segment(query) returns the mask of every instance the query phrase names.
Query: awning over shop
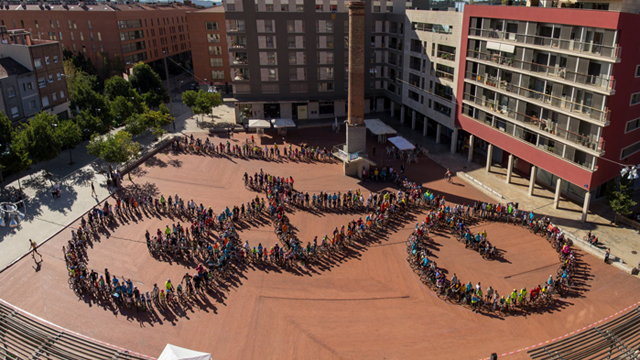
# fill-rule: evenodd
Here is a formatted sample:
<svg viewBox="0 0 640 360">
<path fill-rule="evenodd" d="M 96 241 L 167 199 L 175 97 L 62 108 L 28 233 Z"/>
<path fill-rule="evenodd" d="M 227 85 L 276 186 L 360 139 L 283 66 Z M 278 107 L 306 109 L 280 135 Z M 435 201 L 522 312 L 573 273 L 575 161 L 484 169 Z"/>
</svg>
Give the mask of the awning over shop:
<svg viewBox="0 0 640 360">
<path fill-rule="evenodd" d="M 396 134 L 397 131 L 380 120 L 378 119 L 368 119 L 364 120 L 365 126 L 375 135 L 379 135 Z"/>
<path fill-rule="evenodd" d="M 400 150 L 411 150 L 415 149 L 415 146 L 409 142 L 409 141 L 404 138 L 400 136 L 395 137 L 387 139 L 392 143 Z"/>
<path fill-rule="evenodd" d="M 284 118 L 280 119 L 272 119 L 271 121 L 273 124 L 275 128 L 289 128 L 296 127 L 296 125 L 292 119 L 288 118 Z"/>
<path fill-rule="evenodd" d="M 266 129 L 271 128 L 271 124 L 269 121 L 261 119 L 249 119 L 249 128 L 256 129 Z"/>
</svg>

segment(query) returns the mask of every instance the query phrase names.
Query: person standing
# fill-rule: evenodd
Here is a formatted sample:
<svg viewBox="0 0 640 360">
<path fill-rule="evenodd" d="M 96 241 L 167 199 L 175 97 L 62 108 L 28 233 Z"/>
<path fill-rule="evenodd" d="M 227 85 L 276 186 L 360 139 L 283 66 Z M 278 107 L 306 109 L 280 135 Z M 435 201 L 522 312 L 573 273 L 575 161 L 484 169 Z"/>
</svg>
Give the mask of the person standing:
<svg viewBox="0 0 640 360">
<path fill-rule="evenodd" d="M 36 254 L 40 256 L 42 262 L 43 257 L 42 256 L 37 250 L 37 244 L 31 239 L 29 239 L 30 246 L 31 250 L 31 254 L 34 259 Z"/>
<path fill-rule="evenodd" d="M 92 192 L 91 194 L 92 196 L 96 196 L 97 198 L 97 194 L 95 190 L 94 184 L 95 183 L 91 182 L 91 188 Z"/>
<path fill-rule="evenodd" d="M 610 255 L 610 248 L 607 248 L 606 253 L 605 251 L 604 263 L 607 264 L 608 264 L 609 259 Z"/>
</svg>

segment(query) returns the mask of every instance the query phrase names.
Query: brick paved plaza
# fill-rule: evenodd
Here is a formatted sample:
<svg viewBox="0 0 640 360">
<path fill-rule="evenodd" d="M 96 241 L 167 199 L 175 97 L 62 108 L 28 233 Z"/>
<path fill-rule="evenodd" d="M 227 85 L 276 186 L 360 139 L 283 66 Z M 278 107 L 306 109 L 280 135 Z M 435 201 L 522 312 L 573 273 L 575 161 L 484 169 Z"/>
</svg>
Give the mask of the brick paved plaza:
<svg viewBox="0 0 640 360">
<path fill-rule="evenodd" d="M 581 270 L 575 291 L 549 308 L 518 317 L 471 313 L 471 309 L 445 302 L 421 283 L 406 261 L 406 238 L 424 214 L 412 214 L 340 254 L 309 267 L 290 270 L 273 267 L 242 266 L 226 283 L 186 306 L 148 313 L 106 307 L 88 298 L 80 298 L 70 289 L 61 247 L 69 240 L 70 230 L 63 231 L 38 249 L 45 259 L 39 269 L 29 255 L 0 275 L 0 293 L 3 299 L 49 321 L 94 338 L 156 357 L 167 342 L 210 353 L 217 359 L 477 359 L 526 347 L 570 332 L 601 319 L 636 302 L 640 287 L 638 280 L 579 251 Z M 364 183 L 342 176 L 342 164 L 252 160 L 180 153 L 165 149 L 132 172 L 132 182 L 124 181 L 125 191 L 144 192 L 156 197 L 176 194 L 218 211 L 261 195 L 245 188 L 242 177 L 245 171 L 252 174 L 263 169 L 266 173 L 294 177 L 296 190 L 313 192 L 363 189 L 366 193 L 390 187 L 388 183 Z M 514 225 L 480 222 L 473 231 L 486 230 L 491 241 L 502 251 L 500 260 L 486 261 L 447 234 L 434 235 L 434 260 L 451 274 L 456 273 L 462 281 L 482 282 L 483 289 L 490 285 L 505 295 L 514 288 L 531 287 L 542 282 L 558 268 L 558 256 L 546 240 Z M 87 251 L 90 268 L 131 279 L 142 291 L 150 291 L 154 283 L 163 284 L 168 277 L 177 282 L 187 270 L 193 273 L 195 264 L 155 259 L 149 254 L 144 239 L 145 230 L 154 231 L 180 220 L 144 212 L 102 232 L 100 240 Z M 407 166 L 407 175 L 452 202 L 468 203 L 489 198 L 458 178 L 451 185 L 441 180 L 445 170 L 423 156 L 418 163 Z M 305 243 L 365 214 L 298 210 L 288 214 L 299 238 Z M 286 139 L 268 132 L 262 144 L 309 144 L 329 147 L 344 141 L 344 133 L 333 134 L 328 127 L 291 131 Z M 270 221 L 240 227 L 240 239 L 271 246 L 278 240 Z M 377 143 L 376 163 L 400 167 L 398 161 L 387 157 Z M 242 133 L 230 141 L 245 141 Z M 225 135 L 212 141 L 228 141 Z M 376 139 L 368 138 L 370 148 Z"/>
</svg>

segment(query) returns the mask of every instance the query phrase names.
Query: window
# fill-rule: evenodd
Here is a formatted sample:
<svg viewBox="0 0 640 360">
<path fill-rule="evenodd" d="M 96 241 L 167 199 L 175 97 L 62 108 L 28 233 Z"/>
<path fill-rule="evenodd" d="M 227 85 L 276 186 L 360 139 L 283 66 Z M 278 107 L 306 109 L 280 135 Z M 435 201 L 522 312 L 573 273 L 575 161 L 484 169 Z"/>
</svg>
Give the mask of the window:
<svg viewBox="0 0 640 360">
<path fill-rule="evenodd" d="M 289 79 L 293 81 L 302 81 L 307 80 L 307 69 L 304 67 L 290 67 L 289 70 Z"/>
<path fill-rule="evenodd" d="M 219 31 L 219 29 L 218 22 L 206 22 L 205 24 L 206 26 L 206 30 L 209 31 Z"/>
<path fill-rule="evenodd" d="M 94 41 L 94 37 L 93 32 L 90 32 L 90 40 L 93 41 Z"/>
<path fill-rule="evenodd" d="M 637 104 L 640 103 L 640 91 L 639 93 L 635 93 L 631 95 L 631 100 L 630 105 L 632 106 Z"/>
<path fill-rule="evenodd" d="M 408 92 L 408 96 L 411 100 L 418 101 L 420 97 L 419 94 L 413 91 L 409 90 Z"/>
<path fill-rule="evenodd" d="M 57 101 L 57 93 L 53 92 L 52 95 L 52 101 Z"/>
<path fill-rule="evenodd" d="M 91 20 L 87 21 L 88 25 L 88 28 L 91 29 L 92 29 L 91 21 L 89 21 Z"/>
<path fill-rule="evenodd" d="M 72 32 L 70 32 L 70 38 L 73 42 L 75 40 L 74 35 L 74 33 Z"/>
<path fill-rule="evenodd" d="M 318 83 L 318 92 L 333 92 L 334 90 L 334 84 L 329 82 L 325 82 L 327 83 Z"/>
<path fill-rule="evenodd" d="M 220 34 L 216 34 L 218 33 L 214 34 L 207 34 L 207 41 L 211 43 L 218 43 L 221 41 Z"/>
<path fill-rule="evenodd" d="M 223 59 L 221 58 L 210 58 L 210 66 L 213 67 L 223 67 Z"/>
<path fill-rule="evenodd" d="M 281 4 L 281 11 L 286 12 L 290 11 L 289 10 L 289 5 L 287 4 Z"/>
<path fill-rule="evenodd" d="M 49 56 L 45 56 L 45 64 L 48 64 L 46 65 L 50 64 L 50 58 Z"/>
<path fill-rule="evenodd" d="M 48 81 L 49 83 L 53 83 L 54 79 L 53 75 L 48 75 Z"/>
<path fill-rule="evenodd" d="M 304 12 L 304 4 L 301 3 L 297 3 L 296 6 L 296 12 Z"/>
<path fill-rule="evenodd" d="M 329 20 L 317 20 L 316 23 L 316 32 L 321 33 L 332 33 L 333 31 L 333 21 Z"/>
<path fill-rule="evenodd" d="M 261 89 L 262 87 L 262 93 L 267 94 L 275 94 L 279 93 L 279 84 L 275 83 L 276 84 L 262 84 Z"/>
<path fill-rule="evenodd" d="M 315 6 L 316 12 L 322 12 L 323 10 L 323 5 L 322 0 L 316 0 L 316 4 Z"/>
<path fill-rule="evenodd" d="M 62 77 L 60 73 L 55 74 L 57 75 L 57 81 L 61 81 L 62 79 Z"/>
<path fill-rule="evenodd" d="M 287 20 L 287 32 L 290 33 L 304 33 L 305 31 L 304 21 L 302 20 Z"/>
<path fill-rule="evenodd" d="M 27 83 L 23 83 L 23 89 L 24 91 L 33 90 L 33 84 L 30 82 L 25 82 Z"/>
<path fill-rule="evenodd" d="M 73 28 L 76 29 L 77 29 L 77 25 L 75 20 L 72 21 L 73 25 Z"/>
<path fill-rule="evenodd" d="M 636 142 L 636 143 L 622 149 L 620 159 L 623 160 L 631 155 L 632 155 L 640 151 L 640 142 Z"/>
<path fill-rule="evenodd" d="M 34 109 L 36 109 L 36 102 L 35 100 L 31 100 L 29 103 L 29 108 L 33 110 Z"/>
<path fill-rule="evenodd" d="M 33 20 L 35 21 L 35 26 L 37 30 L 39 27 L 38 21 L 37 20 Z"/>
<path fill-rule="evenodd" d="M 8 98 L 12 98 L 16 96 L 15 88 L 13 86 L 9 86 L 7 89 L 7 94 Z"/>
<path fill-rule="evenodd" d="M 63 36 L 62 32 L 59 32 L 59 40 L 63 41 L 61 40 L 63 40 Z"/>
<path fill-rule="evenodd" d="M 42 103 L 43 107 L 48 107 L 49 105 L 49 100 L 47 96 L 43 96 L 42 99 Z"/>
<path fill-rule="evenodd" d="M 260 52 L 259 57 L 260 55 L 260 65 L 277 65 L 277 60 L 276 53 L 274 52 Z"/>
<path fill-rule="evenodd" d="M 330 4 L 330 9 L 329 7 L 330 12 L 334 13 L 337 12 L 337 4 Z"/>
<path fill-rule="evenodd" d="M 628 121 L 626 124 L 625 133 L 627 133 L 637 129 L 640 128 L 640 118 L 639 118 Z"/>
<path fill-rule="evenodd" d="M 34 64 L 35 68 L 41 68 L 42 66 L 42 62 L 40 58 L 36 59 L 34 59 Z"/>
<path fill-rule="evenodd" d="M 68 28 L 71 29 L 72 29 L 72 24 L 71 20 L 68 20 Z M 36 23 L 37 25 L 37 21 L 36 19 Z"/>
<path fill-rule="evenodd" d="M 58 29 L 60 29 L 60 24 L 59 20 L 56 20 L 56 24 Z"/>
<path fill-rule="evenodd" d="M 333 49 L 334 45 L 333 38 L 333 36 L 319 36 L 317 39 L 317 48 L 326 48 Z"/>
<path fill-rule="evenodd" d="M 53 61 L 54 63 L 58 63 L 59 61 L 58 55 L 54 55 L 53 57 Z"/>
<path fill-rule="evenodd" d="M 277 69 L 273 68 L 261 68 L 261 80 L 264 81 L 278 81 L 278 73 Z"/>
<path fill-rule="evenodd" d="M 265 47 L 267 48 L 274 49 L 275 47 L 275 40 L 273 36 L 265 36 Z"/>
<path fill-rule="evenodd" d="M 83 32 L 80 32 L 80 40 L 83 41 L 84 41 L 84 39 Z"/>
<path fill-rule="evenodd" d="M 329 65 L 334 63 L 333 54 L 333 52 L 329 51 L 321 51 L 319 52 L 318 53 L 318 64 L 329 64 Z"/>
<path fill-rule="evenodd" d="M 272 4 L 265 4 L 265 11 L 272 12 L 274 11 L 274 5 Z"/>
<path fill-rule="evenodd" d="M 224 71 L 220 70 L 213 70 L 212 69 L 211 74 L 212 79 L 224 79 Z"/>
<path fill-rule="evenodd" d="M 65 98 L 65 94 L 64 91 L 60 91 L 60 98 L 63 99 Z"/>
<path fill-rule="evenodd" d="M 219 46 L 209 46 L 209 54 L 212 55 L 222 55 L 222 48 Z"/>
<path fill-rule="evenodd" d="M 290 86 L 290 92 L 293 93 L 304 93 L 308 92 L 308 87 L 307 83 L 299 82 L 295 82 L 297 83 L 291 83 Z"/>
<path fill-rule="evenodd" d="M 305 52 L 289 52 L 289 64 L 292 65 L 306 65 L 306 56 Z"/>
<path fill-rule="evenodd" d="M 229 31 L 234 32 L 238 31 L 243 32 L 245 31 L 245 24 L 244 20 L 230 20 L 230 24 Z"/>
<path fill-rule="evenodd" d="M 16 106 L 15 106 L 11 108 L 11 113 L 13 118 L 15 118 L 19 116 L 19 108 Z"/>
<path fill-rule="evenodd" d="M 386 11 L 389 12 L 393 12 L 393 6 L 391 5 L 387 5 L 386 7 Z"/>
<path fill-rule="evenodd" d="M 97 32 L 98 41 L 102 41 L 102 39 L 101 32 Z"/>
<path fill-rule="evenodd" d="M 334 80 L 334 68 L 330 67 L 319 67 L 317 70 L 318 79 L 321 80 Z"/>
</svg>

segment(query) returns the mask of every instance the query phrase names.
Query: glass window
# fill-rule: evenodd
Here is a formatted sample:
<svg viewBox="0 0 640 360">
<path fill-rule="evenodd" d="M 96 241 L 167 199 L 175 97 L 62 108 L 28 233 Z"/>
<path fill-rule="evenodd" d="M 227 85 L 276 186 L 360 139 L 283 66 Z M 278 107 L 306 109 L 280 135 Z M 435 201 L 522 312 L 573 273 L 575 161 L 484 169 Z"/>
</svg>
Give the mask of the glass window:
<svg viewBox="0 0 640 360">
<path fill-rule="evenodd" d="M 19 108 L 16 106 L 15 106 L 11 108 L 11 113 L 13 118 L 15 118 L 19 116 Z"/>
<path fill-rule="evenodd" d="M 42 66 L 42 62 L 40 58 L 36 59 L 34 59 L 34 64 L 35 68 L 41 68 Z"/>
<path fill-rule="evenodd" d="M 7 88 L 7 94 L 8 98 L 12 98 L 16 96 L 15 88 L 12 86 L 11 86 Z"/>
<path fill-rule="evenodd" d="M 209 31 L 218 31 L 219 29 L 218 22 L 206 22 L 206 30 Z"/>
</svg>

